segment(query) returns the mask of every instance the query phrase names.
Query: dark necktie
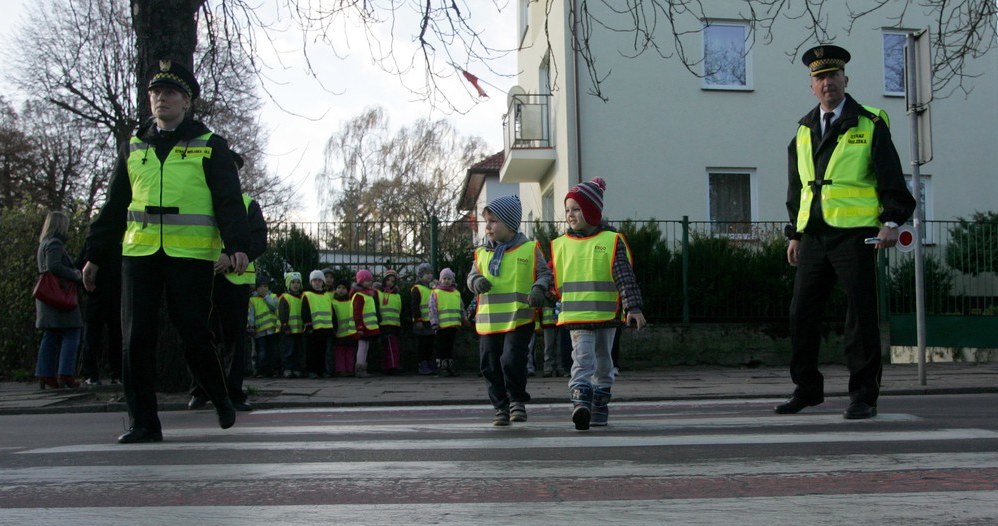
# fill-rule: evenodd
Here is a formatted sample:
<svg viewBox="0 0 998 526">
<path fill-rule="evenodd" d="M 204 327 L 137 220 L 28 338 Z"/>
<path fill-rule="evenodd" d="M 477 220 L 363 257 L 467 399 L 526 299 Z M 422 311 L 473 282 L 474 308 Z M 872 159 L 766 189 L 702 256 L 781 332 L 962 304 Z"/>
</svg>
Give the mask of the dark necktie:
<svg viewBox="0 0 998 526">
<path fill-rule="evenodd" d="M 828 112 L 823 114 L 824 124 L 824 128 L 822 138 L 823 139 L 828 135 L 831 129 L 832 125 L 832 121 L 834 118 L 834 112 Z"/>
</svg>

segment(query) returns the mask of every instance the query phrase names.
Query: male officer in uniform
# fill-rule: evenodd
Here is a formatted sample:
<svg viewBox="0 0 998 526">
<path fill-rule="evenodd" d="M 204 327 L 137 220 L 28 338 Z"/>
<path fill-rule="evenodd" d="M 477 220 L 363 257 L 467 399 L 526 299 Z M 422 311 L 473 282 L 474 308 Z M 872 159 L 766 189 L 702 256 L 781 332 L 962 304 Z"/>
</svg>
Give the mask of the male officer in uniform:
<svg viewBox="0 0 998 526">
<path fill-rule="evenodd" d="M 849 80 L 844 69 L 851 55 L 841 47 L 823 44 L 804 52 L 803 63 L 809 69 L 811 90 L 820 103 L 800 120 L 797 132 L 789 147 L 789 172 L 787 206 L 789 214 L 787 262 L 797 267 L 790 316 L 793 355 L 790 368 L 795 390 L 789 401 L 774 407 L 777 414 L 792 414 L 824 401 L 823 378 L 817 367 L 824 306 L 837 280 L 841 282 L 847 298 L 845 325 L 845 355 L 850 374 L 849 386 L 850 404 L 843 416 L 848 419 L 864 419 L 876 416 L 882 367 L 876 286 L 876 250 L 896 245 L 898 225 L 909 219 L 916 203 L 907 188 L 897 152 L 891 140 L 887 115 L 882 109 L 861 105 L 845 92 Z"/>
<path fill-rule="evenodd" d="M 83 275 L 85 288 L 93 291 L 99 267 L 109 261 L 108 253 L 120 245 L 122 253 L 122 324 L 124 356 L 123 387 L 130 418 L 130 429 L 118 438 L 119 443 L 160 442 L 163 438 L 157 407 L 155 379 L 159 308 L 164 291 L 170 317 L 182 340 L 188 368 L 214 404 L 222 429 L 233 426 L 236 414 L 227 394 L 222 367 L 216 354 L 208 324 L 215 262 L 219 259 L 223 240 L 233 273 L 243 273 L 248 265 L 249 230 L 236 167 L 226 141 L 189 116 L 189 108 L 199 94 L 199 85 L 189 70 L 177 63 L 164 59 L 150 76 L 147 90 L 153 118 L 140 126 L 135 135 L 119 154 L 104 207 L 91 225 Z"/>
</svg>

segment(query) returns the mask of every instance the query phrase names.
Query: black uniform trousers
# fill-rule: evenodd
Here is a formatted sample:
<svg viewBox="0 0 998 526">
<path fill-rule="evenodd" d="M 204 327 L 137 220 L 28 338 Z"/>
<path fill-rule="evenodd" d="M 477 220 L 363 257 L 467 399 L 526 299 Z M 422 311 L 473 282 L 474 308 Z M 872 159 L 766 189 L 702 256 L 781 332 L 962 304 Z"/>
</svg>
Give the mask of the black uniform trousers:
<svg viewBox="0 0 998 526">
<path fill-rule="evenodd" d="M 828 229 L 816 234 L 805 233 L 800 241 L 800 249 L 790 313 L 791 340 L 792 344 L 791 377 L 796 386 L 794 396 L 809 401 L 822 401 L 824 393 L 823 377 L 817 368 L 825 305 L 837 281 L 841 283 L 848 301 L 844 329 L 846 363 L 850 372 L 849 391 L 851 402 L 861 401 L 876 407 L 882 370 L 876 279 L 876 248 L 864 243 L 864 238 L 877 235 L 877 228 Z"/>
<path fill-rule="evenodd" d="M 486 382 L 488 395 L 493 406 L 497 409 L 508 408 L 510 402 L 528 402 L 530 397 L 526 390 L 528 377 L 527 366 L 530 339 L 534 333 L 534 323 L 528 323 L 506 333 L 484 334 L 479 336 L 480 352 L 480 370 Z"/>
<path fill-rule="evenodd" d="M 164 291 L 170 319 L 181 339 L 187 364 L 195 380 L 205 391 L 217 408 L 226 401 L 227 394 L 223 369 L 215 350 L 209 325 L 213 279 L 213 261 L 169 257 L 161 250 L 151 256 L 124 257 L 122 263 L 122 326 L 124 350 L 123 371 L 123 388 L 129 412 L 131 426 L 157 431 L 162 429 L 158 418 L 155 386 L 156 356 L 159 332 L 159 310 Z"/>
<path fill-rule="evenodd" d="M 84 312 L 83 344 L 81 350 L 81 362 L 80 375 L 85 378 L 99 380 L 106 367 L 112 380 L 116 381 L 121 378 L 122 370 L 121 292 L 120 287 L 120 276 L 115 272 L 119 284 L 100 286 L 93 292 L 88 294 Z"/>
<path fill-rule="evenodd" d="M 245 374 L 247 349 L 246 340 L 247 314 L 252 286 L 248 284 L 234 284 L 223 275 L 215 274 L 212 295 L 212 308 L 210 322 L 217 348 L 221 350 L 221 357 L 226 373 L 229 398 L 235 403 L 245 402 L 247 397 L 243 389 L 243 382 Z M 195 381 L 190 395 L 207 400 L 208 395 Z"/>
</svg>

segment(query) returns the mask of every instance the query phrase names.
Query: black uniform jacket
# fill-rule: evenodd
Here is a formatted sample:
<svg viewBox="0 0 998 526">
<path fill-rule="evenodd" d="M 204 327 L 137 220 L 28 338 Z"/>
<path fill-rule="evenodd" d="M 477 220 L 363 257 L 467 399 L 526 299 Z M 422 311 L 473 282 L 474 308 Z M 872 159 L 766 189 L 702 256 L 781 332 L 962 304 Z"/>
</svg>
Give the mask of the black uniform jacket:
<svg viewBox="0 0 998 526">
<path fill-rule="evenodd" d="M 831 133 L 821 140 L 821 115 L 820 104 L 800 119 L 799 124 L 811 128 L 815 175 L 817 181 L 822 179 L 837 143 L 838 136 L 856 125 L 861 114 L 876 118 L 872 146 L 872 169 L 876 176 L 877 194 L 883 210 L 878 219 L 883 222 L 891 221 L 902 224 L 910 218 L 915 208 L 915 201 L 906 185 L 898 153 L 892 141 L 889 128 L 886 122 L 869 112 L 847 94 L 842 114 L 832 125 Z M 796 134 L 788 148 L 788 188 L 786 205 L 791 227 L 788 231 L 788 237 L 799 238 L 796 227 L 802 185 L 797 167 Z M 810 220 L 806 228 L 809 232 L 822 228 L 829 228 L 821 218 L 820 199 L 814 199 Z"/>
<path fill-rule="evenodd" d="M 213 134 L 207 143 L 212 149 L 212 157 L 202 160 L 205 180 L 212 196 L 215 217 L 227 255 L 242 251 L 252 258 L 250 231 L 247 220 L 247 212 L 242 197 L 237 169 L 226 140 L 219 135 Z M 127 160 L 129 153 L 129 144 L 125 143 L 119 152 L 109 188 L 106 203 L 92 223 L 87 238 L 85 258 L 100 267 L 112 260 L 113 251 L 119 251 L 126 227 L 127 209 L 132 199 L 132 192 L 127 170 Z M 151 119 L 137 130 L 136 136 L 155 147 L 157 157 L 162 163 L 176 144 L 193 139 L 210 131 L 203 123 L 186 118 L 177 129 L 171 132 L 157 131 Z"/>
</svg>

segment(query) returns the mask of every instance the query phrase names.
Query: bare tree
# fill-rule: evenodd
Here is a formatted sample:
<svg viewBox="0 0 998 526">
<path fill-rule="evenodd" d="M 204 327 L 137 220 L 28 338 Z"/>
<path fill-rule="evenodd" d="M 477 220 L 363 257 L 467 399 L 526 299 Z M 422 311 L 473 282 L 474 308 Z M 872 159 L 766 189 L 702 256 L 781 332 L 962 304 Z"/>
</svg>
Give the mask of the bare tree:
<svg viewBox="0 0 998 526">
<path fill-rule="evenodd" d="M 486 146 L 479 138 L 461 136 L 448 121 L 423 119 L 393 132 L 388 119 L 381 108 L 372 108 L 347 122 L 327 140 L 325 167 L 318 177 L 322 207 L 328 217 L 348 222 L 377 224 L 373 226 L 362 225 L 363 231 L 342 233 L 334 243 L 341 247 L 354 247 L 371 241 L 372 229 L 381 229 L 377 239 L 389 239 L 401 248 L 403 240 L 415 240 L 415 245 L 428 244 L 428 222 L 432 216 L 446 222 L 457 218 L 456 202 L 461 181 L 466 167 L 485 156 Z"/>
<path fill-rule="evenodd" d="M 31 172 L 30 160 L 33 147 L 26 133 L 22 130 L 19 116 L 13 107 L 0 95 L 0 209 L 8 208 L 17 204 L 28 191 L 26 180 Z"/>
</svg>

